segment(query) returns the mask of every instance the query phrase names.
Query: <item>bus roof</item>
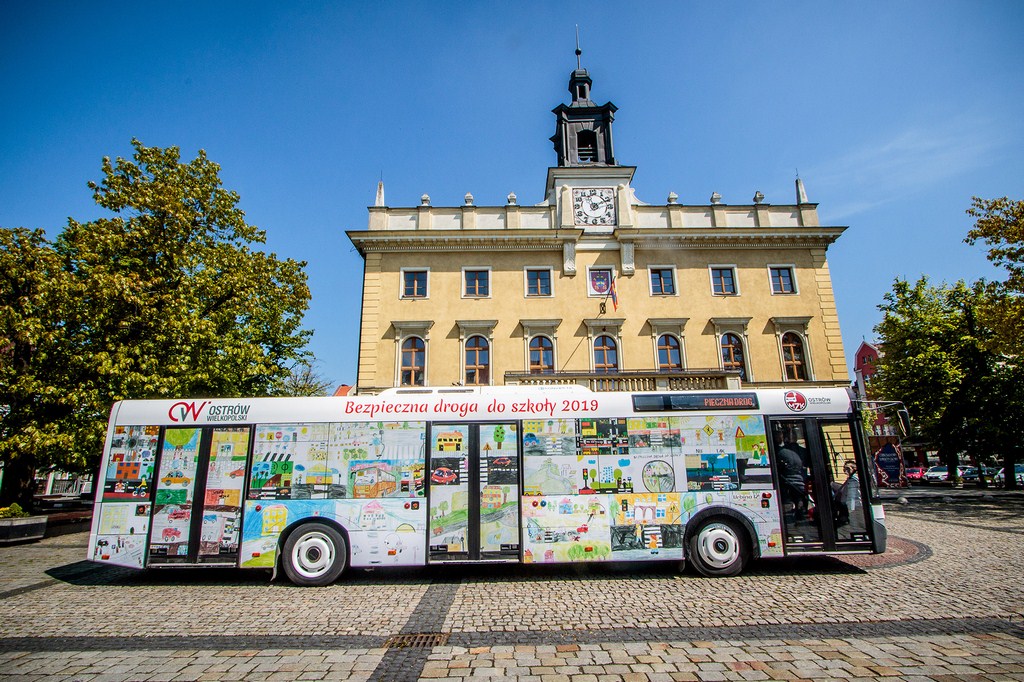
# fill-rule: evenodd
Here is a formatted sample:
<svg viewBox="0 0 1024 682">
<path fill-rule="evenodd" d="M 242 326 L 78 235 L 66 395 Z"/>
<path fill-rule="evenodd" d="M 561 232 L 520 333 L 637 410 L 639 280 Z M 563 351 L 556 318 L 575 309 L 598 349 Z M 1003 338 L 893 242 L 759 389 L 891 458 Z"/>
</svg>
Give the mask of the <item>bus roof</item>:
<svg viewBox="0 0 1024 682">
<path fill-rule="evenodd" d="M 594 392 L 579 386 L 509 386 L 502 387 L 390 389 L 378 395 L 333 397 L 257 398 L 224 398 L 165 400 L 127 400 L 114 405 L 110 418 L 114 425 L 159 425 L 174 426 L 312 422 L 499 421 L 574 418 L 626 417 L 642 414 L 690 414 L 706 412 L 783 415 L 846 415 L 852 411 L 851 395 L 846 388 L 829 388 L 643 392 Z"/>
</svg>

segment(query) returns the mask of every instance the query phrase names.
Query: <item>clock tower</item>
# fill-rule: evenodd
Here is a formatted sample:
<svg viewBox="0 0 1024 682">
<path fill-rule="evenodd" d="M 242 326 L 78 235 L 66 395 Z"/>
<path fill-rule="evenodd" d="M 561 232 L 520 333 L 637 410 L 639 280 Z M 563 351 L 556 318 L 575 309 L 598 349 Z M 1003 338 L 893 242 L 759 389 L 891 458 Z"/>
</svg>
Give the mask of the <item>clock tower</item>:
<svg viewBox="0 0 1024 682">
<path fill-rule="evenodd" d="M 573 98 L 569 105 L 561 104 L 553 110 L 557 120 L 555 134 L 550 138 L 554 145 L 560 167 L 603 166 L 615 165 L 612 137 L 612 124 L 617 107 L 609 102 L 599 106 L 590 99 L 592 81 L 586 69 L 578 68 L 571 73 L 568 89 Z M 576 50 L 578 61 L 580 51 Z"/>
<path fill-rule="evenodd" d="M 618 226 L 629 223 L 629 204 L 633 197 L 629 186 L 635 167 L 617 165 L 614 153 L 612 127 L 616 106 L 609 102 L 599 106 L 591 99 L 592 79 L 580 62 L 581 51 L 576 48 L 577 67 L 570 75 L 568 88 L 572 102 L 555 107 L 556 133 L 550 138 L 557 154 L 557 166 L 549 168 L 545 195 L 548 203 L 559 205 L 560 225 L 584 229 L 585 234 L 610 234 Z"/>
</svg>

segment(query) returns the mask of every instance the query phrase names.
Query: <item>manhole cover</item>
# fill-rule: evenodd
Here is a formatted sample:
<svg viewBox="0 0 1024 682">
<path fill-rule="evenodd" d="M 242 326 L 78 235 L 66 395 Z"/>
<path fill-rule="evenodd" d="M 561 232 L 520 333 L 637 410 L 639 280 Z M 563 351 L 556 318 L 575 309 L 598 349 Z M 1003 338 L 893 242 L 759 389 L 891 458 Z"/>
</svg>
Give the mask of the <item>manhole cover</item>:
<svg viewBox="0 0 1024 682">
<path fill-rule="evenodd" d="M 403 634 L 393 636 L 387 639 L 384 645 L 385 648 L 431 648 L 437 646 L 441 646 L 447 643 L 449 637 L 449 633 L 415 633 L 411 634 Z"/>
</svg>

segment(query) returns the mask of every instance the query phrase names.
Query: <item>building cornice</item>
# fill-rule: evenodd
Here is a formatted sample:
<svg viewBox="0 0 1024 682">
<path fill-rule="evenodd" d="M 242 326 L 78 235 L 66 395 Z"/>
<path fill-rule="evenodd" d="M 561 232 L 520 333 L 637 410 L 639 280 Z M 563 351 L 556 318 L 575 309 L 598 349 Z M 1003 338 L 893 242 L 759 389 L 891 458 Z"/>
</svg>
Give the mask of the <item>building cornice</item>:
<svg viewBox="0 0 1024 682">
<path fill-rule="evenodd" d="M 361 254 L 380 252 L 496 251 L 540 251 L 561 250 L 566 242 L 576 242 L 583 233 L 580 229 L 538 230 L 507 230 L 469 233 L 462 231 L 421 231 L 398 233 L 394 232 L 350 231 L 346 234 Z"/>
</svg>

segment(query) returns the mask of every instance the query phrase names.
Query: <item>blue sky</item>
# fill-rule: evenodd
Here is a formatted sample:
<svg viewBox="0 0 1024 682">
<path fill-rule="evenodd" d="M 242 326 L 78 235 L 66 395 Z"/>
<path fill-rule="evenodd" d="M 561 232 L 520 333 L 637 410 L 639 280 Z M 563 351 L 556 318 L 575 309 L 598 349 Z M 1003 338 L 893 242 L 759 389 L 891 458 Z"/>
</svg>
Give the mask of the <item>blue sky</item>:
<svg viewBox="0 0 1024 682">
<path fill-rule="evenodd" d="M 306 261 L 313 297 L 306 319 L 321 372 L 336 383 L 355 382 L 361 263 L 343 231 L 365 228 L 379 177 L 383 177 L 389 206 L 413 206 L 427 192 L 435 205 L 459 205 L 468 190 L 480 205 L 502 204 L 512 190 L 523 204 L 541 202 L 546 168 L 557 162 L 549 138 L 555 129 L 551 108 L 568 100 L 567 79 L 574 66 L 574 25 L 580 25 L 584 64 L 594 80 L 593 99 L 616 103 L 615 150 L 619 163 L 638 166 L 633 185 L 640 200 L 660 204 L 674 190 L 682 203 L 705 204 L 716 190 L 726 203 L 748 203 L 759 189 L 770 203 L 792 203 L 797 169 L 824 223 L 850 227 L 828 253 L 848 357 L 880 318 L 876 307 L 895 278 L 999 279 L 981 247 L 964 245 L 971 195 L 1024 197 L 1024 2 L 1008 1 L 625 3 L 579 2 L 456 3 L 424 2 L 71 3 L 6 0 L 0 14 L 0 226 L 42 227 L 55 236 L 70 216 L 82 221 L 100 216 L 85 182 L 99 179 L 102 156 L 130 156 L 132 136 L 151 146 L 179 146 L 188 160 L 201 148 L 221 166 L 224 185 L 238 192 L 249 222 L 267 230 L 269 250 Z"/>
</svg>

